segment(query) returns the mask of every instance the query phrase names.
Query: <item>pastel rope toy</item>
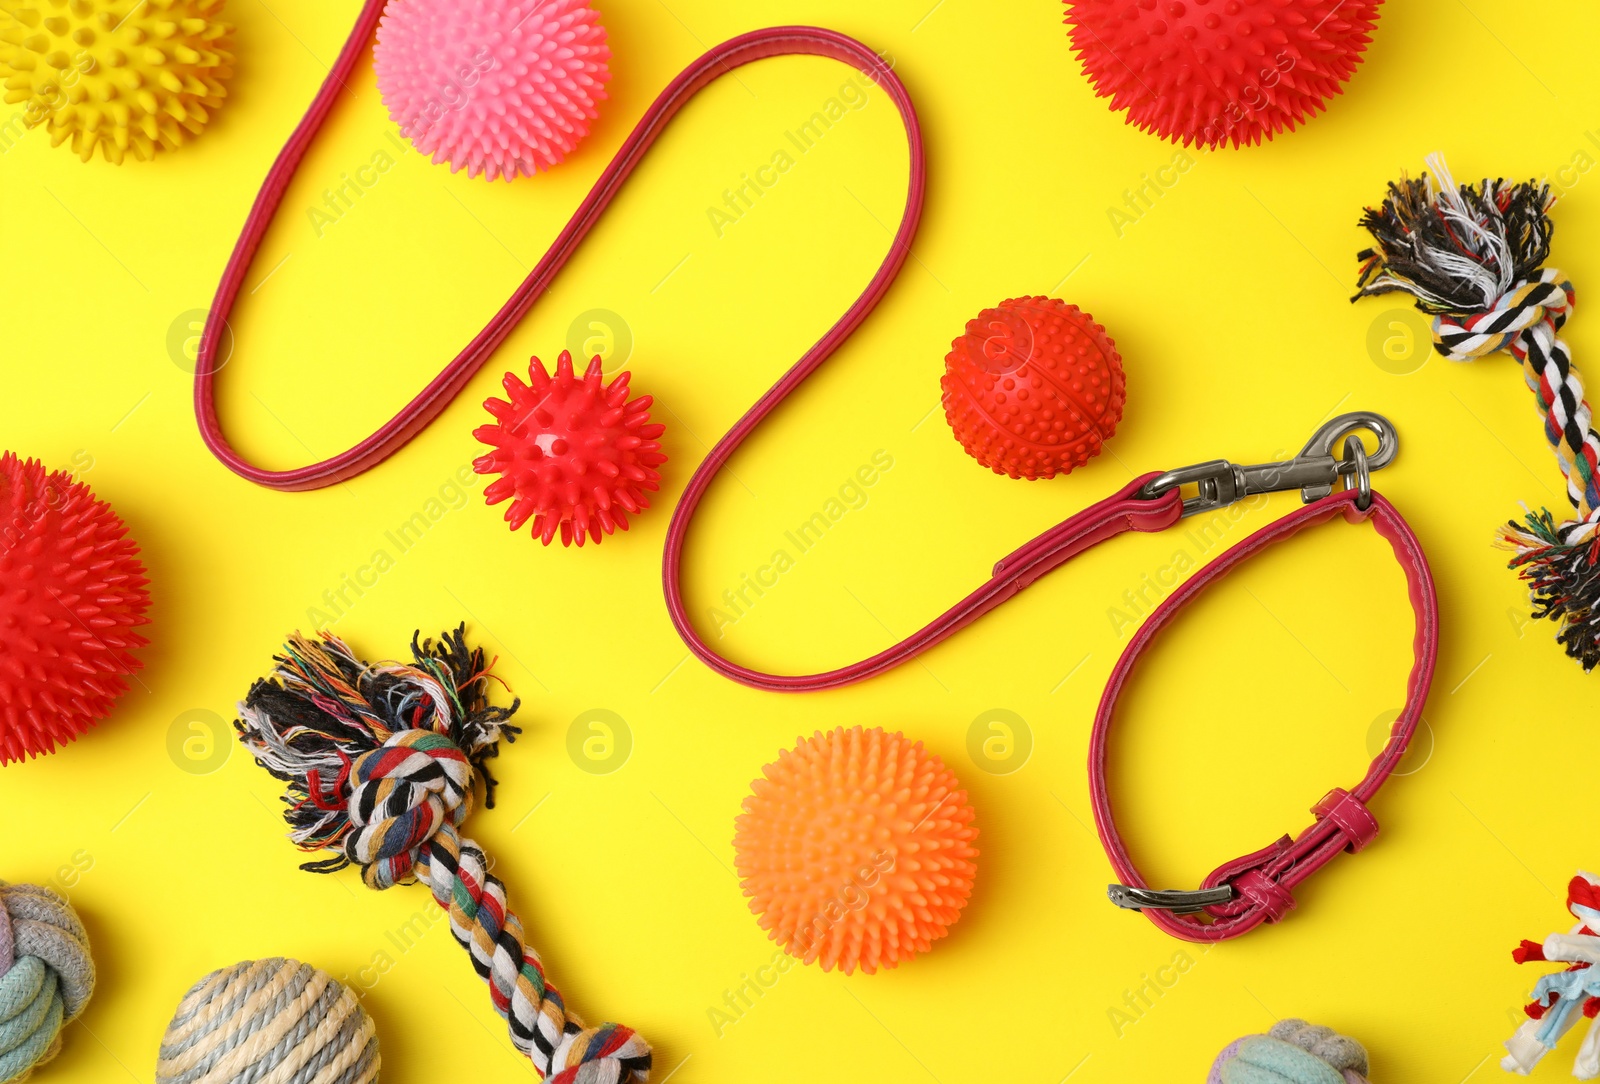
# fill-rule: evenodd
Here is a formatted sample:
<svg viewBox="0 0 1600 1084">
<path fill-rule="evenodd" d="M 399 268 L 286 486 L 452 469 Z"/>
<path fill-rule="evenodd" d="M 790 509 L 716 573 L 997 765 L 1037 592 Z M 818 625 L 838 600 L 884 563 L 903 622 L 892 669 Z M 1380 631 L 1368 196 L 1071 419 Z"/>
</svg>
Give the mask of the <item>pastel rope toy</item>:
<svg viewBox="0 0 1600 1084">
<path fill-rule="evenodd" d="M 232 1084 L 244 1081 L 295 1084 L 377 1084 L 381 1061 L 375 1026 L 353 992 L 326 973 L 294 960 L 276 958 L 238 963 L 205 976 L 186 993 L 162 1039 L 156 1071 L 156 1084 Z"/>
<path fill-rule="evenodd" d="M 1547 439 L 1563 471 L 1575 517 L 1558 523 L 1550 511 L 1526 512 L 1524 522 L 1511 521 L 1501 528 L 1499 544 L 1515 553 L 1509 564 L 1531 587 L 1534 617 L 1561 623 L 1557 639 L 1587 672 L 1600 663 L 1600 500 L 1600 444 L 1569 349 L 1557 334 L 1574 309 L 1574 287 L 1560 271 L 1542 266 L 1549 254 L 1553 223 L 1548 214 L 1556 201 L 1547 185 L 1483 180 L 1479 185 L 1456 185 L 1440 154 L 1426 159 L 1433 175 L 1389 184 L 1389 195 L 1379 208 L 1368 208 L 1361 223 L 1372 235 L 1376 246 L 1362 252 L 1358 298 L 1398 291 L 1414 295 L 1418 308 L 1433 315 L 1435 349 L 1450 360 L 1467 361 L 1506 351 L 1522 365 L 1525 382 L 1534 394 Z"/>
<path fill-rule="evenodd" d="M 35 1067 L 54 1058 L 61 1049 L 60 1033 L 65 1026 L 79 1016 L 93 992 L 96 976 L 86 931 L 68 900 L 50 889 L 32 885 L 12 885 L 0 880 L 0 1082 L 26 1081 Z"/>
<path fill-rule="evenodd" d="M 1593 1019 L 1600 1014 L 1600 972 L 1590 966 L 1600 961 L 1600 877 L 1580 871 L 1568 884 L 1568 908 L 1579 921 L 1567 934 L 1552 933 L 1542 944 L 1524 939 L 1512 955 L 1515 962 L 1555 962 L 1571 964 L 1566 970 L 1541 977 L 1525 1010 L 1529 1018 L 1504 1045 L 1509 1053 L 1500 1061 L 1503 1069 L 1526 1076 L 1582 1017 Z M 1573 1070 L 1574 1076 L 1585 1081 L 1600 1076 L 1600 1027 L 1591 1025 L 1578 1051 Z"/>
<path fill-rule="evenodd" d="M 1207 1077 L 1206 1084 L 1367 1084 L 1368 1060 L 1366 1051 L 1359 1043 L 1324 1026 L 1312 1025 L 1296 1018 L 1277 1022 L 1267 1034 L 1247 1036 L 1233 1042 L 1220 1053 Z"/>
<path fill-rule="evenodd" d="M 492 808 L 495 782 L 486 769 L 502 737 L 511 742 L 520 729 L 508 723 L 519 702 L 502 709 L 487 701 L 488 672 L 482 650 L 466 647 L 463 626 L 436 642 L 412 640 L 413 662 L 366 664 L 331 633 L 317 641 L 291 636 L 271 678 L 257 681 L 239 707 L 238 735 L 262 767 L 286 783 L 290 838 L 304 850 L 335 850 L 337 856 L 301 866 L 309 871 L 328 874 L 355 863 L 368 887 L 380 889 L 417 879 L 429 887 L 481 978 L 488 982 L 496 1011 L 508 1021 L 511 1040 L 553 1084 L 643 1084 L 651 1066 L 651 1049 L 633 1030 L 612 1023 L 589 1029 L 566 1009 L 561 993 L 547 981 L 539 955 L 527 947 L 521 921 L 507 906 L 505 891 L 480 847 L 457 831 L 473 808 L 477 779 L 483 779 L 485 804 Z"/>
</svg>

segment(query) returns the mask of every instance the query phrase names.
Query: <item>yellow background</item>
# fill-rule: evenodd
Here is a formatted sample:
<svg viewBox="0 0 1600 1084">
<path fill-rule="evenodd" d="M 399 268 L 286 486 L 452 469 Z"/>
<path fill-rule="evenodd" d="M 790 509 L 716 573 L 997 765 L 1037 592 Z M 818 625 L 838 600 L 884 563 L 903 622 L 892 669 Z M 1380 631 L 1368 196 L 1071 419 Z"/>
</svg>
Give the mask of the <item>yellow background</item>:
<svg viewBox="0 0 1600 1084">
<path fill-rule="evenodd" d="M 1417 0 L 1386 5 L 1366 62 L 1329 113 L 1259 149 L 1203 155 L 1120 237 L 1108 211 L 1176 152 L 1112 115 L 1079 75 L 1055 1 L 602 0 L 616 73 L 596 131 L 551 175 L 507 185 L 468 180 L 409 153 L 320 237 L 307 216 L 323 190 L 393 145 L 367 64 L 291 190 L 250 278 L 220 396 L 227 429 L 253 459 L 282 468 L 341 450 L 385 419 L 473 335 L 542 253 L 653 95 L 704 47 L 751 28 L 796 21 L 840 28 L 892 56 L 926 124 L 931 187 L 913 258 L 871 322 L 751 441 L 716 487 L 693 532 L 686 585 L 704 630 L 709 609 L 881 449 L 893 469 L 718 642 L 734 659 L 791 672 L 844 664 L 910 632 L 983 579 L 992 560 L 1140 472 L 1222 456 L 1246 463 L 1294 451 L 1333 411 L 1377 409 L 1399 426 L 1401 458 L 1377 480 L 1423 538 L 1439 581 L 1444 641 L 1419 752 L 1374 805 L 1385 833 L 1360 859 L 1340 859 L 1302 889 L 1290 920 L 1210 951 L 1178 943 L 1102 898 L 1110 870 L 1093 835 L 1083 764 L 1092 708 L 1127 635 L 1109 612 L 1192 544 L 1181 534 L 1126 538 L 1084 557 L 918 662 L 852 689 L 804 696 L 751 692 L 689 660 L 661 603 L 659 561 L 669 510 L 705 449 L 839 314 L 877 266 L 904 194 L 905 156 L 893 108 L 876 90 L 719 238 L 706 211 L 852 76 L 844 66 L 807 58 L 766 61 L 719 81 L 685 111 L 549 294 L 439 422 L 381 469 L 318 493 L 279 495 L 234 478 L 204 451 L 192 422 L 190 376 L 167 340 L 185 313 L 205 308 L 258 184 L 340 48 L 356 3 L 232 0 L 239 68 L 226 104 L 201 140 L 152 164 L 84 165 L 34 130 L 0 156 L 4 370 L 0 444 L 81 474 L 127 521 L 153 577 L 152 646 L 116 717 L 63 753 L 0 771 L 9 818 L 0 877 L 63 887 L 91 928 L 101 987 L 44 1082 L 150 1080 L 162 1026 L 192 980 L 242 958 L 291 954 L 349 978 L 378 1022 L 387 1080 L 403 1084 L 530 1073 L 421 887 L 371 894 L 354 877 L 301 874 L 277 816 L 279 787 L 229 743 L 223 723 L 282 639 L 384 549 L 395 565 L 335 614 L 334 628 L 372 658 L 465 619 L 522 701 L 523 738 L 496 762 L 502 804 L 468 826 L 491 854 L 553 978 L 581 1015 L 632 1024 L 656 1044 L 659 1080 L 1123 1081 L 1199 1079 L 1222 1044 L 1293 1014 L 1336 1025 L 1371 1047 L 1376 1081 L 1487 1081 L 1538 969 L 1512 966 L 1509 948 L 1565 926 L 1564 881 L 1594 863 L 1594 684 L 1552 644 L 1489 538 L 1522 502 L 1560 506 L 1560 477 L 1513 362 L 1454 366 L 1407 347 L 1406 307 L 1396 298 L 1350 304 L 1360 209 L 1437 148 L 1460 175 L 1549 176 L 1572 190 L 1558 208 L 1554 261 L 1584 290 L 1600 284 L 1599 178 L 1600 87 L 1592 80 L 1595 15 L 1583 1 Z M 1410 628 L 1400 575 L 1371 531 L 1333 525 L 1253 564 L 1168 634 L 1125 705 L 1114 781 L 1130 846 L 1153 882 L 1190 887 L 1218 862 L 1300 829 L 1328 786 L 1355 782 L 1402 693 Z M 981 829 L 979 886 L 961 923 L 928 957 L 875 977 L 792 968 L 720 1034 L 708 1012 L 773 955 L 730 874 L 732 821 L 751 778 L 798 735 L 841 723 L 904 729 L 946 758 L 969 789 Z M 478 453 L 472 434 L 503 371 L 560 351 L 576 314 L 600 307 L 622 315 L 636 340 L 628 365 L 668 426 L 664 491 L 634 529 L 593 549 L 546 549 L 506 531 L 475 485 L 404 554 L 387 539 Z M 988 474 L 963 455 L 936 409 L 943 353 L 970 315 L 1008 295 L 1054 292 L 1096 314 L 1125 355 L 1130 406 L 1108 454 L 1069 477 L 1031 485 Z M 568 725 L 591 708 L 617 712 L 632 734 L 631 758 L 609 775 L 585 770 L 567 752 Z M 1034 747 L 1020 771 L 996 775 L 968 756 L 969 728 L 992 708 L 1022 716 Z M 1182 955 L 1183 975 L 1130 1020 L 1124 998 Z M 1580 309 L 1567 334 L 1580 367 L 1600 357 L 1600 324 Z M 1285 494 L 1229 527 L 1230 542 L 1292 506 Z M 1565 1078 L 1576 1036 L 1538 1074 Z M 391 933 L 427 928 L 402 952 Z"/>
</svg>

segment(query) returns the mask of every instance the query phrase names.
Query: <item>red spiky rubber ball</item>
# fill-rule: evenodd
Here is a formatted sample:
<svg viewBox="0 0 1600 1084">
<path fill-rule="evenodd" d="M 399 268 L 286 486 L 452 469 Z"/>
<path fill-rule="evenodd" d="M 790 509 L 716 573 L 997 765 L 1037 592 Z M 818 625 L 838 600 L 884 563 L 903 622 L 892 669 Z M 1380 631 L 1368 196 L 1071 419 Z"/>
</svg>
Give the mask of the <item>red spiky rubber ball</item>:
<svg viewBox="0 0 1600 1084">
<path fill-rule="evenodd" d="M 1099 453 L 1120 422 L 1125 402 L 1125 378 L 1116 346 L 1090 315 L 1057 299 L 1039 296 L 1009 299 L 969 320 L 964 334 L 952 343 L 941 382 L 945 415 L 958 441 L 978 462 L 1012 478 L 1041 479 L 1069 472 Z"/>
<path fill-rule="evenodd" d="M 764 767 L 736 820 L 734 844 L 740 882 L 761 927 L 792 957 L 848 974 L 890 968 L 929 949 L 956 922 L 971 893 L 976 869 L 974 812 L 954 773 L 935 755 L 901 734 L 858 727 L 815 734 Z"/>
<path fill-rule="evenodd" d="M 562 351 L 552 376 L 536 356 L 530 362 L 528 384 L 509 371 L 502 382 L 510 401 L 492 397 L 483 404 L 498 422 L 475 429 L 473 435 L 493 449 L 473 462 L 476 473 L 501 475 L 484 489 L 488 505 L 511 500 L 504 517 L 514 532 L 531 518 L 533 535 L 548 546 L 558 534 L 563 545 L 602 541 L 602 535 L 629 528 L 628 516 L 649 507 L 646 492 L 659 489 L 659 466 L 666 461 L 658 439 L 666 427 L 649 422 L 650 395 L 629 400 L 630 372 L 623 371 L 606 385 L 600 357 L 594 357 L 581 380 L 575 376 L 570 352 Z"/>
<path fill-rule="evenodd" d="M 452 172 L 465 168 L 471 178 L 485 173 L 490 180 L 530 175 L 558 164 L 586 136 L 604 98 L 610 52 L 597 12 L 584 0 L 390 0 L 380 22 L 373 58 L 381 99 L 404 135 L 435 163 L 448 162 Z"/>
<path fill-rule="evenodd" d="M 1183 145 L 1257 144 L 1323 111 L 1328 99 L 1341 93 L 1369 42 L 1382 0 L 1065 0 L 1071 42 L 1097 95 L 1110 98 L 1112 110 L 1126 110 L 1128 123 Z"/>
<path fill-rule="evenodd" d="M 0 765 L 40 755 L 72 741 L 108 714 L 142 663 L 129 652 L 148 642 L 132 629 L 147 622 L 148 582 L 135 545 L 117 514 L 67 471 L 47 472 L 37 461 L 6 452 L 0 459 Z"/>
</svg>

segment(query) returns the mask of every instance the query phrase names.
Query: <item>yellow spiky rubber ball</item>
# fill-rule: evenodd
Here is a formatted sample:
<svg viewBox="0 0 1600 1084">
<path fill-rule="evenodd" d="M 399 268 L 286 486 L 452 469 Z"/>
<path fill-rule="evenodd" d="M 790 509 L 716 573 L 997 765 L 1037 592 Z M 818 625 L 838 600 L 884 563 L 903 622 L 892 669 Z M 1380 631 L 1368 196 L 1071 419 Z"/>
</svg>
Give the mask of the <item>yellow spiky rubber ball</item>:
<svg viewBox="0 0 1600 1084">
<path fill-rule="evenodd" d="M 738 876 L 760 925 L 790 956 L 847 974 L 890 968 L 930 948 L 956 922 L 970 895 L 976 870 L 974 811 L 953 772 L 936 755 L 901 734 L 857 727 L 815 734 L 764 767 L 737 819 L 734 843 Z"/>
<path fill-rule="evenodd" d="M 45 125 L 54 147 L 66 143 L 86 162 L 99 150 L 107 161 L 120 164 L 127 156 L 148 161 L 159 149 L 172 150 L 199 133 L 227 94 L 223 82 L 232 76 L 231 26 L 219 19 L 224 0 L 0 0 L 0 85 L 7 103 L 23 105 L 23 121 L 30 127 Z"/>
</svg>

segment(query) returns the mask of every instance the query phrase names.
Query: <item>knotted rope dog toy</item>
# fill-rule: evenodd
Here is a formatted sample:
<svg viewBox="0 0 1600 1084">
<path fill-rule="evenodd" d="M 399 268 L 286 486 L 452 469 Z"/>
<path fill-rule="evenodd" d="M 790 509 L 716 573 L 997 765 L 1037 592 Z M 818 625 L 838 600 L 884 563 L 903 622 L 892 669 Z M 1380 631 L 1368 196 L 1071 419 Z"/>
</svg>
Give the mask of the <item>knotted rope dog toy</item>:
<svg viewBox="0 0 1600 1084">
<path fill-rule="evenodd" d="M 54 1058 L 61 1050 L 60 1031 L 82 1012 L 94 989 L 95 973 L 86 930 L 66 899 L 52 890 L 34 885 L 10 885 L 0 880 L 0 1083 L 26 1081 L 35 1067 Z"/>
<path fill-rule="evenodd" d="M 156 1084 L 229 1084 L 236 1081 L 328 1082 L 332 1084 L 376 1084 L 381 1064 L 376 1028 L 353 992 L 326 973 L 294 960 L 276 958 L 239 963 L 213 972 L 196 983 L 183 998 L 162 1039 L 156 1071 Z"/>
<path fill-rule="evenodd" d="M 1590 967 L 1600 959 L 1600 878 L 1580 871 L 1568 884 L 1568 908 L 1579 921 L 1567 934 L 1552 933 L 1542 944 L 1525 939 L 1511 954 L 1516 963 L 1546 961 L 1572 964 L 1567 970 L 1543 976 L 1536 985 L 1532 1002 L 1524 1008 L 1529 1018 L 1505 1044 L 1509 1052 L 1500 1062 L 1503 1069 L 1526 1076 L 1583 1016 L 1593 1019 L 1600 1014 L 1600 972 Z M 1591 1026 L 1577 1054 L 1572 1075 L 1585 1080 L 1600 1076 L 1600 1027 Z"/>
<path fill-rule="evenodd" d="M 337 856 L 301 866 L 311 872 L 330 873 L 356 863 L 367 886 L 378 889 L 417 879 L 429 887 L 481 978 L 488 982 L 496 1011 L 508 1021 L 511 1040 L 553 1084 L 615 1084 L 648 1080 L 651 1048 L 631 1029 L 610 1023 L 591 1029 L 567 1011 L 561 993 L 547 982 L 541 958 L 526 945 L 521 921 L 507 906 L 504 884 L 493 876 L 481 847 L 457 831 L 473 808 L 479 778 L 491 809 L 495 782 L 486 769 L 502 737 L 511 742 L 520 729 L 508 723 L 519 703 L 497 708 L 486 699 L 490 675 L 481 649 L 468 649 L 462 626 L 437 642 L 412 640 L 413 662 L 364 663 L 338 638 L 324 632 L 319 643 L 296 634 L 289 639 L 271 677 L 256 682 L 240 705 L 239 736 L 263 768 L 288 784 L 285 815 L 292 840 L 304 850 L 335 850 Z"/>
<path fill-rule="evenodd" d="M 1246 1036 L 1232 1043 L 1219 1054 L 1208 1075 L 1206 1084 L 1367 1084 L 1368 1060 L 1366 1051 L 1359 1043 L 1324 1026 L 1312 1025 L 1296 1018 L 1277 1022 L 1267 1034 Z"/>
<path fill-rule="evenodd" d="M 1519 361 L 1544 422 L 1545 434 L 1564 473 L 1575 518 L 1558 523 L 1549 510 L 1528 511 L 1522 524 L 1511 520 L 1500 531 L 1500 544 L 1515 554 L 1509 563 L 1531 586 L 1534 618 L 1559 621 L 1558 643 L 1589 672 L 1600 662 L 1600 536 L 1600 438 L 1594 431 L 1581 380 L 1558 333 L 1574 309 L 1574 287 L 1560 271 L 1541 266 L 1549 256 L 1554 198 L 1547 184 L 1486 181 L 1457 187 L 1440 155 L 1427 158 L 1432 175 L 1393 183 L 1381 207 L 1367 209 L 1362 221 L 1376 245 L 1363 253 L 1357 298 L 1398 291 L 1414 295 L 1418 308 L 1433 315 L 1435 349 L 1450 360 L 1467 361 L 1504 351 Z"/>
</svg>

